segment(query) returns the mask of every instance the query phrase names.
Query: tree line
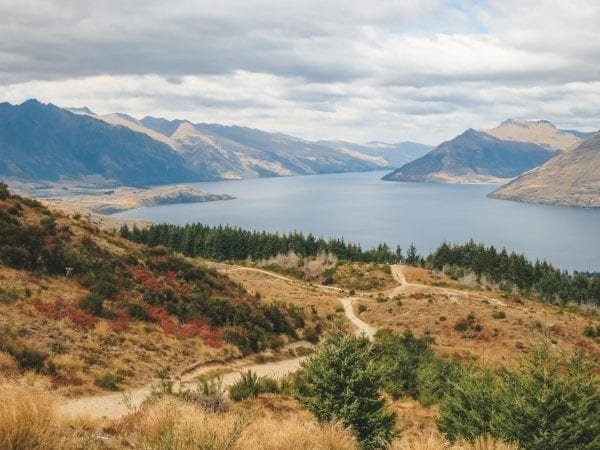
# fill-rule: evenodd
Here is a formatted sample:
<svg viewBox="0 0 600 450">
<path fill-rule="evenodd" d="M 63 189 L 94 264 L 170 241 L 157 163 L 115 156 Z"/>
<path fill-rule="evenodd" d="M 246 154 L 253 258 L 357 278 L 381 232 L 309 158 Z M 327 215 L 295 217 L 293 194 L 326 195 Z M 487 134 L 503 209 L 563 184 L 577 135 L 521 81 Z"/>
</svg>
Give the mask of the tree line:
<svg viewBox="0 0 600 450">
<path fill-rule="evenodd" d="M 600 304 L 600 274 L 595 274 L 576 272 L 570 274 L 566 271 L 562 271 L 545 261 L 530 261 L 524 255 L 513 252 L 509 254 L 505 248 L 499 251 L 492 246 L 487 246 L 471 241 L 465 244 L 455 245 L 444 243 L 425 259 L 425 265 L 431 268 L 439 270 L 450 267 L 458 267 L 472 272 L 478 277 L 484 276 L 492 282 L 500 284 L 501 288 L 508 291 L 515 289 L 522 294 L 535 297 L 550 303 L 565 303 L 569 301 Z"/>
<path fill-rule="evenodd" d="M 214 260 L 243 260 L 248 258 L 260 260 L 291 252 L 303 257 L 317 256 L 322 253 L 334 254 L 338 259 L 361 262 L 396 263 L 405 259 L 400 246 L 393 250 L 383 243 L 373 249 L 363 250 L 360 245 L 346 242 L 342 239 L 329 239 L 317 238 L 311 234 L 305 235 L 299 232 L 283 234 L 261 231 L 250 231 L 228 226 L 213 227 L 197 223 L 183 226 L 164 224 L 158 224 L 142 229 L 135 226 L 130 230 L 126 224 L 120 230 L 121 237 L 151 246 L 164 245 L 188 256 L 197 256 Z"/>
<path fill-rule="evenodd" d="M 135 226 L 131 229 L 126 225 L 121 228 L 121 237 L 151 246 L 163 245 L 191 257 L 199 256 L 210 260 L 262 260 L 282 254 L 293 252 L 303 257 L 309 257 L 324 253 L 334 254 L 340 260 L 391 264 L 402 262 L 406 264 L 440 270 L 458 268 L 460 274 L 474 272 L 479 279 L 483 276 L 506 291 L 513 291 L 551 303 L 564 303 L 568 302 L 600 304 L 600 274 L 561 271 L 546 261 L 531 261 L 522 254 L 501 250 L 471 241 L 465 244 L 449 244 L 445 242 L 427 257 L 422 257 L 412 243 L 404 254 L 399 246 L 394 250 L 384 243 L 367 250 L 356 244 L 335 238 L 327 240 L 298 232 L 284 234 L 262 231 L 251 231 L 229 226 L 210 226 L 197 223 L 183 226 L 167 224 L 156 224 L 141 230 Z"/>
</svg>

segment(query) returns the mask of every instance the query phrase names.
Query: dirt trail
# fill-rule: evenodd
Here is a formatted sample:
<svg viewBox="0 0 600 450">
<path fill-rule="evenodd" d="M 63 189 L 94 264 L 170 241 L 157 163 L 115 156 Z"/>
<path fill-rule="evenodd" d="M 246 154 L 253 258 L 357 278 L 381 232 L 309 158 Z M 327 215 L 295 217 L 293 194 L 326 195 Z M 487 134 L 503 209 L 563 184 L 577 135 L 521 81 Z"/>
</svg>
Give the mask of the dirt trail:
<svg viewBox="0 0 600 450">
<path fill-rule="evenodd" d="M 356 328 L 355 334 L 359 336 L 364 334 L 369 340 L 373 341 L 377 329 L 368 324 L 357 317 L 354 313 L 353 306 L 353 302 L 358 299 L 355 297 L 348 297 L 340 300 L 344 308 L 345 315 Z"/>
<path fill-rule="evenodd" d="M 153 391 L 153 384 L 125 392 L 67 400 L 58 402 L 63 413 L 74 416 L 86 415 L 92 418 L 116 418 L 124 416 L 134 408 L 139 407 L 142 403 Z M 186 370 L 181 379 L 181 386 L 189 385 L 199 375 L 212 371 L 227 372 L 221 375 L 223 387 L 227 388 L 238 380 L 241 371 L 251 370 L 259 376 L 267 376 L 278 379 L 297 370 L 304 358 L 296 358 L 258 364 L 252 364 L 240 362 L 224 365 L 210 365 L 200 366 L 191 370 Z M 346 317 L 356 328 L 356 335 L 365 335 L 372 341 L 377 330 L 373 327 L 356 317 L 353 310 L 353 303 L 356 297 L 340 298 Z M 300 283 L 299 281 L 277 274 L 260 269 L 243 267 L 236 267 L 223 270 L 227 272 L 245 270 L 257 272 L 292 283 Z M 315 285 L 320 289 L 339 292 L 343 292 L 342 288 Z"/>
<path fill-rule="evenodd" d="M 114 418 L 122 417 L 141 405 L 144 400 L 153 393 L 154 386 L 150 385 L 128 391 L 92 397 L 85 397 L 64 401 L 59 406 L 63 413 L 74 416 L 87 416 L 94 419 L 103 417 Z M 239 364 L 203 366 L 191 372 L 181 379 L 179 386 L 190 386 L 198 375 L 214 371 L 230 371 L 221 375 L 223 389 L 227 388 L 236 382 L 241 375 L 241 371 L 251 370 L 259 376 L 267 376 L 278 379 L 297 370 L 304 357 L 259 364 Z"/>
<path fill-rule="evenodd" d="M 132 407 L 138 407 L 152 392 L 152 384 L 123 393 L 119 393 L 65 400 L 59 402 L 61 410 L 65 413 L 75 415 L 87 415 L 93 418 L 118 418 L 130 412 Z M 185 370 L 180 381 L 182 385 L 190 384 L 198 375 L 216 370 L 222 373 L 223 388 L 230 386 L 240 377 L 240 371 L 251 370 L 260 376 L 268 376 L 277 379 L 297 370 L 305 358 L 295 358 L 273 362 L 268 362 L 259 364 L 242 361 L 220 365 L 203 365 Z M 401 265 L 391 265 L 391 273 L 399 285 L 384 292 L 388 296 L 392 297 L 406 292 L 410 290 L 426 290 L 444 293 L 452 301 L 456 301 L 460 298 L 470 297 L 502 306 L 507 306 L 504 302 L 481 294 L 470 292 L 466 293 L 462 291 L 449 288 L 431 286 L 407 282 Z M 345 315 L 356 329 L 356 335 L 364 335 L 372 341 L 377 329 L 358 318 L 354 312 L 353 305 L 360 298 L 353 296 L 340 299 Z M 220 264 L 218 268 L 225 273 L 236 271 L 251 271 L 261 273 L 287 282 L 291 284 L 304 284 L 303 282 L 279 274 L 256 268 Z M 313 285 L 320 289 L 342 293 L 344 290 L 338 287 Z"/>
</svg>

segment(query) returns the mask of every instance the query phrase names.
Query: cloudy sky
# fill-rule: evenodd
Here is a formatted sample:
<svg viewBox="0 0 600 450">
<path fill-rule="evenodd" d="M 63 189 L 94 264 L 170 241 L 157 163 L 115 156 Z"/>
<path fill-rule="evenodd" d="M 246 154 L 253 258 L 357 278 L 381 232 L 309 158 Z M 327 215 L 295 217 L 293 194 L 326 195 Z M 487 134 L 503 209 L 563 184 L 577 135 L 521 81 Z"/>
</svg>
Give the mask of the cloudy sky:
<svg viewBox="0 0 600 450">
<path fill-rule="evenodd" d="M 87 106 L 99 113 L 119 111 L 138 117 L 148 115 L 249 126 L 297 135 L 308 139 L 337 138 L 359 141 L 380 140 L 390 141 L 413 140 L 434 144 L 469 128 L 488 128 L 507 118 L 548 119 L 563 128 L 600 129 L 600 2 L 596 0 L 367 0 L 212 0 L 179 0 L 173 3 L 162 0 L 0 0 L 0 101 L 19 103 L 33 97 L 62 106 Z"/>
</svg>

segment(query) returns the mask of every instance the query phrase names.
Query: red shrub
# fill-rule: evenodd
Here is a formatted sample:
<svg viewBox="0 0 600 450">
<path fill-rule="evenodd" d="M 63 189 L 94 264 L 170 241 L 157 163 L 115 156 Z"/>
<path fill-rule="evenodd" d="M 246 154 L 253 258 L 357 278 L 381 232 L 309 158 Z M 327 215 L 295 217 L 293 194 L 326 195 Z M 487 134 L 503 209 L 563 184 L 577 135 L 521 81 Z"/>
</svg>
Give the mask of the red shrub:
<svg viewBox="0 0 600 450">
<path fill-rule="evenodd" d="M 559 336 L 563 336 L 564 335 L 564 331 L 562 327 L 558 324 L 554 324 L 548 328 L 554 334 Z"/>
<path fill-rule="evenodd" d="M 149 308 L 148 315 L 152 320 L 158 323 L 165 333 L 187 338 L 198 337 L 202 339 L 205 344 L 211 347 L 217 348 L 221 346 L 222 342 L 221 338 L 223 331 L 222 329 L 211 329 L 205 322 L 200 319 L 196 319 L 184 324 L 175 323 L 163 308 L 154 306 Z"/>
<path fill-rule="evenodd" d="M 148 270 L 136 268 L 132 268 L 131 272 L 134 278 L 141 284 L 149 288 L 154 290 L 158 290 L 162 289 L 162 283 L 160 283 L 155 274 Z"/>
<path fill-rule="evenodd" d="M 38 301 L 34 303 L 34 306 L 37 311 L 50 318 L 55 319 L 67 318 L 73 322 L 73 323 L 81 326 L 90 327 L 94 326 L 98 320 L 98 318 L 80 309 L 74 305 L 65 303 L 63 300 L 59 299 L 53 304 L 42 303 Z"/>
<path fill-rule="evenodd" d="M 70 375 L 59 373 L 52 375 L 51 379 L 52 387 L 55 389 L 59 387 L 70 386 L 79 386 L 85 383 L 83 379 L 75 375 Z"/>
<path fill-rule="evenodd" d="M 118 333 L 124 331 L 128 328 L 129 324 L 129 318 L 125 310 L 120 310 L 116 312 L 118 316 L 109 323 L 109 328 L 114 332 Z"/>
</svg>

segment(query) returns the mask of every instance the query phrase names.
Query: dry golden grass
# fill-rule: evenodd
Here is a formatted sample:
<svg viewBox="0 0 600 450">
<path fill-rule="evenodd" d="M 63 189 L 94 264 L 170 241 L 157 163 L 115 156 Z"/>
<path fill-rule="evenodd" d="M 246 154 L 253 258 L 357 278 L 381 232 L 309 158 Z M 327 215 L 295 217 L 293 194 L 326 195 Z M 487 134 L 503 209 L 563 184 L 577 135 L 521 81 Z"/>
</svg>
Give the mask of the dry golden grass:
<svg viewBox="0 0 600 450">
<path fill-rule="evenodd" d="M 12 377 L 16 376 L 19 372 L 19 368 L 17 362 L 13 356 L 9 354 L 4 352 L 0 352 L 0 375 L 7 377 Z"/>
<path fill-rule="evenodd" d="M 15 384 L 1 384 L 0 389 L 0 450 L 58 449 L 95 448 L 93 431 L 97 424 L 76 419 L 67 421 L 56 415 L 53 403 L 49 395 L 35 388 L 19 386 Z"/>
<path fill-rule="evenodd" d="M 305 308 L 309 308 L 312 304 L 316 307 L 319 317 L 334 312 L 336 307 L 340 304 L 340 295 L 335 292 L 331 292 L 309 284 L 298 281 L 288 282 L 263 273 L 242 269 L 228 272 L 228 276 L 232 279 L 240 283 L 251 293 L 260 293 L 262 299 L 266 301 L 278 301 L 291 304 Z"/>
<path fill-rule="evenodd" d="M 295 449 L 336 450 L 357 448 L 354 436 L 338 424 L 330 424 L 320 425 L 304 412 L 300 411 L 288 412 L 286 416 L 275 414 L 254 404 L 246 404 L 226 413 L 211 413 L 189 404 L 170 398 L 165 398 L 147 404 L 139 411 L 126 418 L 117 425 L 118 439 L 135 448 L 188 450 L 197 449 L 236 449 L 291 450 Z"/>
<path fill-rule="evenodd" d="M 492 438 L 481 438 L 473 443 L 466 443 L 450 444 L 435 432 L 428 435 L 424 434 L 420 436 L 398 439 L 392 443 L 390 450 L 517 450 L 516 446 L 491 439 Z"/>
<path fill-rule="evenodd" d="M 348 290 L 362 291 L 367 292 L 375 290 L 382 290 L 394 287 L 397 283 L 392 276 L 389 265 L 370 263 L 360 263 L 345 262 L 337 264 L 333 277 L 335 285 Z"/>
<path fill-rule="evenodd" d="M 357 442 L 351 431 L 336 423 L 320 424 L 294 400 L 276 395 L 261 396 L 254 400 L 232 405 L 230 410 L 222 413 L 208 412 L 195 405 L 170 397 L 151 399 L 127 416 L 113 423 L 90 421 L 86 419 L 66 418 L 57 414 L 51 397 L 41 390 L 21 385 L 7 383 L 0 385 L 0 450 L 41 449 L 122 449 L 127 448 L 185 450 L 202 449 L 218 450 L 222 449 L 241 450 L 250 449 L 273 450 L 294 450 L 299 449 L 332 450 L 358 449 Z M 457 450 L 513 450 L 513 447 L 488 440 L 482 440 L 474 444 L 448 445 L 436 431 L 424 430 L 404 433 L 392 443 L 390 449 Z"/>
<path fill-rule="evenodd" d="M 411 285 L 401 297 L 401 303 L 391 300 L 384 303 L 365 297 L 358 303 L 368 308 L 359 317 L 378 328 L 387 328 L 401 332 L 410 328 L 417 336 L 428 335 L 435 339 L 434 347 L 440 355 L 473 360 L 493 365 L 518 362 L 533 346 L 542 343 L 549 343 L 552 351 L 559 352 L 581 349 L 600 356 L 600 343 L 584 336 L 583 331 L 590 319 L 577 314 L 535 301 L 514 297 L 507 298 L 500 292 L 472 288 L 456 289 L 445 286 Z M 408 283 L 430 283 L 435 275 L 423 269 L 402 267 Z M 458 321 L 466 319 L 472 313 L 481 330 L 456 331 L 454 327 Z M 506 318 L 495 318 L 498 312 L 504 312 Z"/>
</svg>

